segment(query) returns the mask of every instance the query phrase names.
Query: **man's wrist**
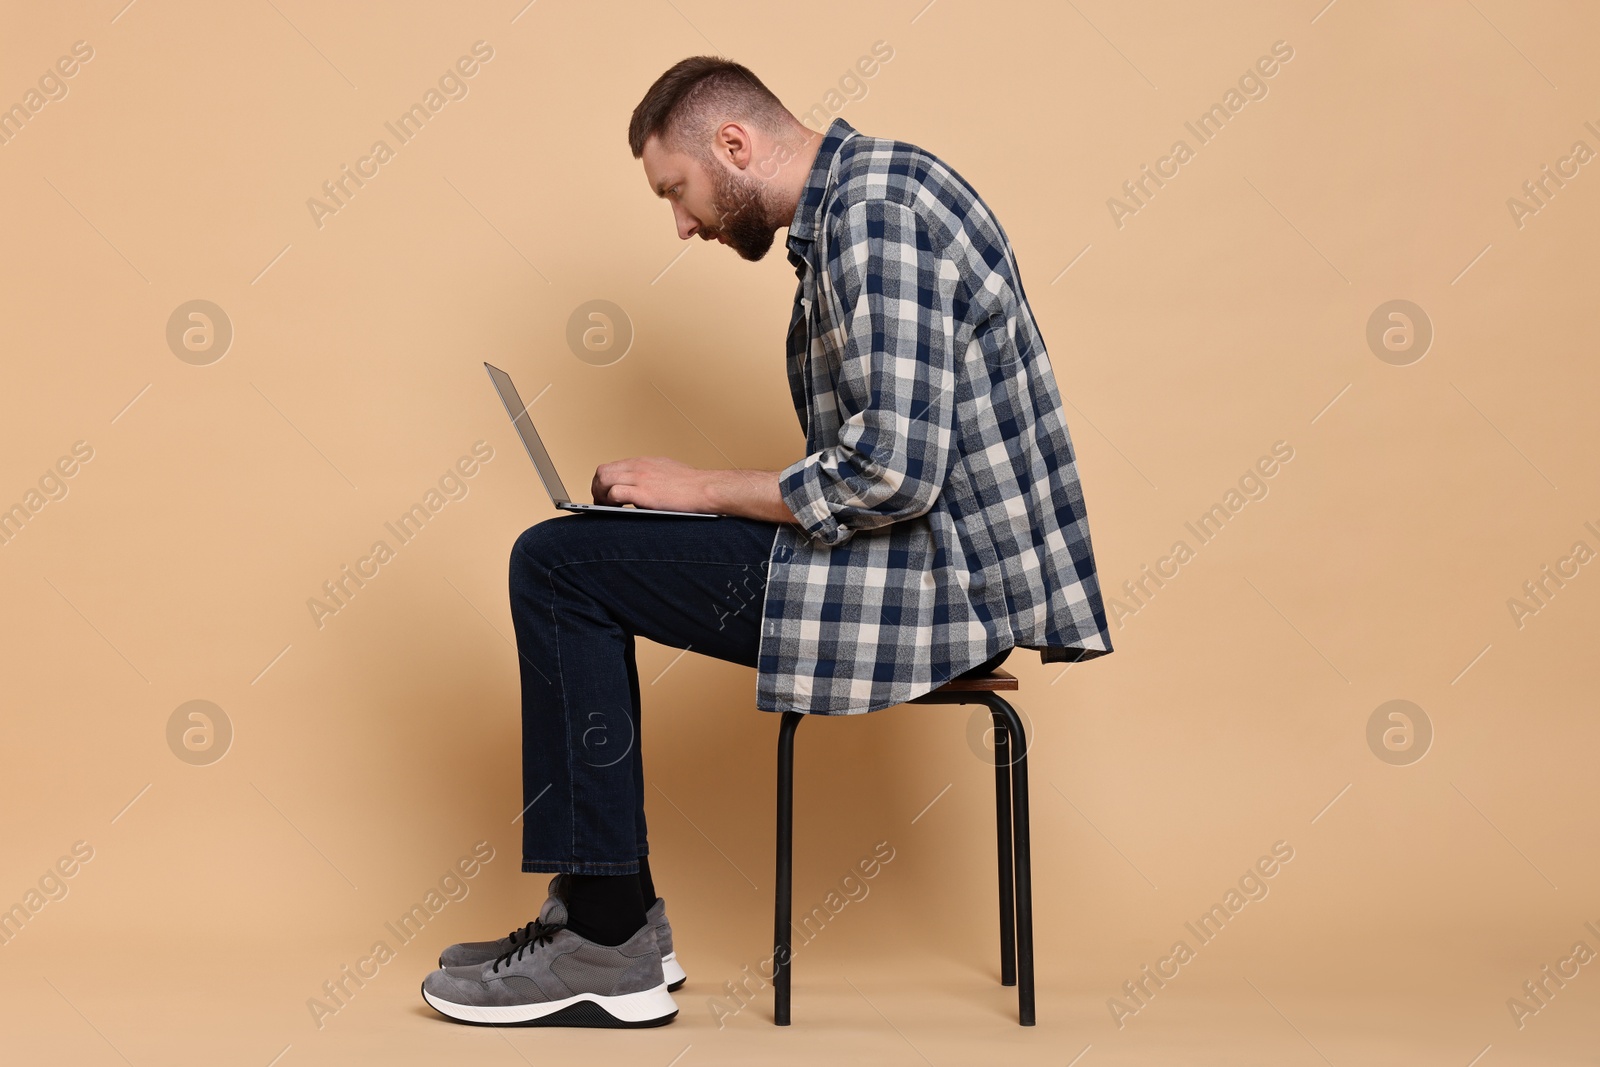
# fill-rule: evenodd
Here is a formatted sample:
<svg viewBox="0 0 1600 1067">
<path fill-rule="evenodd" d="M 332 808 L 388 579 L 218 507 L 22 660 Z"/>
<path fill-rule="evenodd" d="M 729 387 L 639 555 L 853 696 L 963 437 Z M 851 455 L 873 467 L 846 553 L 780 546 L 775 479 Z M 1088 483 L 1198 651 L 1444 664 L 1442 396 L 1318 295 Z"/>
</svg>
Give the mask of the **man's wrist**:
<svg viewBox="0 0 1600 1067">
<path fill-rule="evenodd" d="M 760 477 L 760 472 L 731 469 L 710 470 L 703 486 L 706 508 L 710 513 L 756 518 L 758 506 L 752 480 Z"/>
<path fill-rule="evenodd" d="M 728 514 L 733 504 L 726 489 L 726 479 L 732 472 L 724 470 L 708 470 L 702 485 L 705 511 L 715 514 Z"/>
<path fill-rule="evenodd" d="M 795 522 L 780 491 L 780 473 L 756 470 L 727 469 L 707 471 L 702 484 L 702 492 L 707 510 L 713 513 L 733 515 L 775 522 Z"/>
</svg>

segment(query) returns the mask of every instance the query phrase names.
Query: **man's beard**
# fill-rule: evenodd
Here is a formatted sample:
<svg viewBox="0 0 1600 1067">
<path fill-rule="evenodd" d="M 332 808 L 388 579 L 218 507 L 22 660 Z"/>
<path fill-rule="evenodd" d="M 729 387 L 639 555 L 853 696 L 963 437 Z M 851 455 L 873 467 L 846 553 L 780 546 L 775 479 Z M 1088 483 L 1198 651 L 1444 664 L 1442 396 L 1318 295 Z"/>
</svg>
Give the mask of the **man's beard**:
<svg viewBox="0 0 1600 1067">
<path fill-rule="evenodd" d="M 753 178 L 737 178 L 717 161 L 708 163 L 711 170 L 714 185 L 713 206 L 721 221 L 713 232 L 722 237 L 735 252 L 748 261 L 758 261 L 765 256 L 773 244 L 776 227 L 770 220 L 766 209 L 764 184 Z"/>
</svg>

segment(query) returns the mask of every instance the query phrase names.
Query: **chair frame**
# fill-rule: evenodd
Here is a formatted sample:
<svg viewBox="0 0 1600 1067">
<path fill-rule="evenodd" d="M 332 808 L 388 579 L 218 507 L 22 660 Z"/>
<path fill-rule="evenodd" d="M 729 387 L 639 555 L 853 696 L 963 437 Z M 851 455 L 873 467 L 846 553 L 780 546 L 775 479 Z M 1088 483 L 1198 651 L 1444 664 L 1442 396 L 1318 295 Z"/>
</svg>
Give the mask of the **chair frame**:
<svg viewBox="0 0 1600 1067">
<path fill-rule="evenodd" d="M 1018 713 L 999 692 L 1018 690 L 1017 678 L 998 668 L 985 676 L 954 681 L 907 703 L 947 705 L 983 704 L 989 708 L 995 728 L 995 787 L 1001 965 L 1001 985 L 1018 987 L 1019 1025 L 1035 1026 L 1032 887 L 1026 730 Z M 776 1026 L 790 1026 L 791 1018 L 794 735 L 804 713 L 782 712 L 778 741 L 775 918 L 773 969 Z"/>
</svg>

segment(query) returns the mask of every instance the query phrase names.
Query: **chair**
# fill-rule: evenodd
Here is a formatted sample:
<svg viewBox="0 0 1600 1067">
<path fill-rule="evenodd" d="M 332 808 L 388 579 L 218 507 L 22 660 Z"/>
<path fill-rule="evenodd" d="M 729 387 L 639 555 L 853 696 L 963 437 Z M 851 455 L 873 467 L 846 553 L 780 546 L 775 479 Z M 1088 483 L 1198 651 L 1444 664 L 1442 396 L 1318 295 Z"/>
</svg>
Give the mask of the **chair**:
<svg viewBox="0 0 1600 1067">
<path fill-rule="evenodd" d="M 948 705 L 985 704 L 990 710 L 995 728 L 995 784 L 1002 986 L 1018 986 L 1019 1025 L 1035 1026 L 1030 843 L 1025 729 L 1015 709 L 999 694 L 1019 689 L 1017 678 L 1000 668 L 976 678 L 959 678 L 909 702 Z M 775 1023 L 780 1026 L 790 1025 L 794 734 L 804 713 L 783 712 L 778 741 L 774 973 Z"/>
</svg>

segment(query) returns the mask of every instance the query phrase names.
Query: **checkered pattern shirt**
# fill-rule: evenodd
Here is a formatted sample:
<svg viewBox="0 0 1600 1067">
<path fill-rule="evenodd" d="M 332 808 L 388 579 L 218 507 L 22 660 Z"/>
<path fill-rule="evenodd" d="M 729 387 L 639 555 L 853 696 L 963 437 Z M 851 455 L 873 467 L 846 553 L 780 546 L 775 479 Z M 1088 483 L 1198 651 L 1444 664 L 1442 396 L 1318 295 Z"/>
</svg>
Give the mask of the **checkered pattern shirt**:
<svg viewBox="0 0 1600 1067">
<path fill-rule="evenodd" d="M 769 561 L 758 665 L 758 708 L 826 714 L 860 714 L 908 701 L 1010 647 L 1038 649 L 1044 661 L 1083 661 L 1112 651 L 1074 454 L 1054 379 L 1005 231 L 973 189 L 937 157 L 911 144 L 861 135 L 841 118 L 824 135 L 790 226 L 787 247 L 799 281 L 787 342 L 788 378 L 809 454 L 780 473 L 780 494 L 799 522 L 778 527 Z"/>
</svg>

